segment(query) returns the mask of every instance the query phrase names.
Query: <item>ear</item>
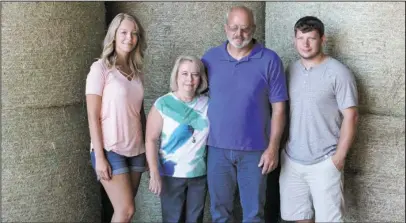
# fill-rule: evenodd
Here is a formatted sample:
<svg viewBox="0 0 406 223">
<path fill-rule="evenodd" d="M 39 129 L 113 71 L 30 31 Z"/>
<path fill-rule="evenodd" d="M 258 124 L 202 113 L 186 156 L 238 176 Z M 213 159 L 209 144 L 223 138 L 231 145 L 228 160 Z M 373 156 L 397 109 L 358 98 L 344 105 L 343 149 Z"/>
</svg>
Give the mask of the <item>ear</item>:
<svg viewBox="0 0 406 223">
<path fill-rule="evenodd" d="M 226 34 L 227 32 L 227 24 L 224 24 L 224 30 Z"/>
<path fill-rule="evenodd" d="M 325 34 L 321 37 L 322 43 L 324 45 L 325 45 L 327 41 L 327 38 Z"/>
</svg>

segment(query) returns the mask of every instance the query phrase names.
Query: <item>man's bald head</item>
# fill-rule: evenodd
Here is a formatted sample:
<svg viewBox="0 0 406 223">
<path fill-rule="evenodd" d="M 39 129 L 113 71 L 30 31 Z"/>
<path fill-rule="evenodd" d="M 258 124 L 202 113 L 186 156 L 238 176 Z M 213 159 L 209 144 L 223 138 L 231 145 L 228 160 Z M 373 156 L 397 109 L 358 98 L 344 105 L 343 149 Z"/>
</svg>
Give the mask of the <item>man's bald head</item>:
<svg viewBox="0 0 406 223">
<path fill-rule="evenodd" d="M 246 17 L 247 18 L 249 23 L 251 26 L 255 26 L 255 18 L 253 13 L 252 10 L 247 7 L 243 6 L 235 6 L 231 8 L 229 8 L 231 9 L 227 12 L 225 20 L 226 20 L 226 24 L 229 24 L 229 21 L 231 17 L 236 16 Z"/>
</svg>

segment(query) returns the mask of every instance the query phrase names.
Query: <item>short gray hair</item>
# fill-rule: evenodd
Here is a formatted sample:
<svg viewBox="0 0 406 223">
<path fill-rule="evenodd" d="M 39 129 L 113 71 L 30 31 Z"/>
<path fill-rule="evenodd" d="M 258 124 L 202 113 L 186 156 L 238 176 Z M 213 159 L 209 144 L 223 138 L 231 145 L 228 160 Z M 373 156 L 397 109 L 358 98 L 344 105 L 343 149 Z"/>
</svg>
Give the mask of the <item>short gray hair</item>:
<svg viewBox="0 0 406 223">
<path fill-rule="evenodd" d="M 196 90 L 196 95 L 200 95 L 203 91 L 207 89 L 208 85 L 207 77 L 204 64 L 202 62 L 198 57 L 194 56 L 188 56 L 182 55 L 177 58 L 171 73 L 170 80 L 170 90 L 173 91 L 178 91 L 177 78 L 179 67 L 183 62 L 188 61 L 189 61 L 197 65 L 198 69 L 199 69 L 200 81 L 198 88 Z"/>
</svg>

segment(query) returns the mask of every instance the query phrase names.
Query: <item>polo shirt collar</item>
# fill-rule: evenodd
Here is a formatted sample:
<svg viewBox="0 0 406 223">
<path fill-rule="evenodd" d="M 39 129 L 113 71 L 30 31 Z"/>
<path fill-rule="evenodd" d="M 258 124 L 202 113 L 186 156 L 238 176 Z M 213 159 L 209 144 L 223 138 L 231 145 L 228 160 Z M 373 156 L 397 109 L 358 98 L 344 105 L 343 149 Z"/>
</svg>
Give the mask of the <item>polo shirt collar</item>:
<svg viewBox="0 0 406 223">
<path fill-rule="evenodd" d="M 258 43 L 259 42 L 255 39 L 251 40 L 253 41 L 254 45 L 249 55 L 241 59 L 240 61 L 247 61 L 250 59 L 257 59 L 262 57 L 262 49 L 264 48 L 262 44 Z M 222 60 L 233 61 L 237 61 L 228 53 L 227 48 L 228 40 L 226 40 L 223 44 L 221 48 L 223 52 L 223 56 Z"/>
</svg>

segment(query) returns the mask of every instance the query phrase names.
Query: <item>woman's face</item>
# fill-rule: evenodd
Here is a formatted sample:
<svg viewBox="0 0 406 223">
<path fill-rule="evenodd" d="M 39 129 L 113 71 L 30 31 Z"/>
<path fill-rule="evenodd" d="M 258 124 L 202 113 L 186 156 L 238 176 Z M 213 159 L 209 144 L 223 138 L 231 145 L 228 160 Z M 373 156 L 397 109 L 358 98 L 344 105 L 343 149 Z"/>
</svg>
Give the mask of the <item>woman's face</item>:
<svg viewBox="0 0 406 223">
<path fill-rule="evenodd" d="M 135 48 L 137 44 L 138 36 L 137 32 L 136 25 L 133 21 L 125 19 L 121 22 L 121 23 L 117 30 L 115 38 L 115 49 L 118 54 L 120 54 L 125 55 L 129 53 Z"/>
<path fill-rule="evenodd" d="M 193 62 L 189 61 L 183 61 L 179 66 L 178 72 L 177 75 L 177 79 L 178 91 L 189 94 L 191 93 L 195 94 L 198 87 L 200 83 L 200 78 L 199 69 L 197 65 Z"/>
</svg>

